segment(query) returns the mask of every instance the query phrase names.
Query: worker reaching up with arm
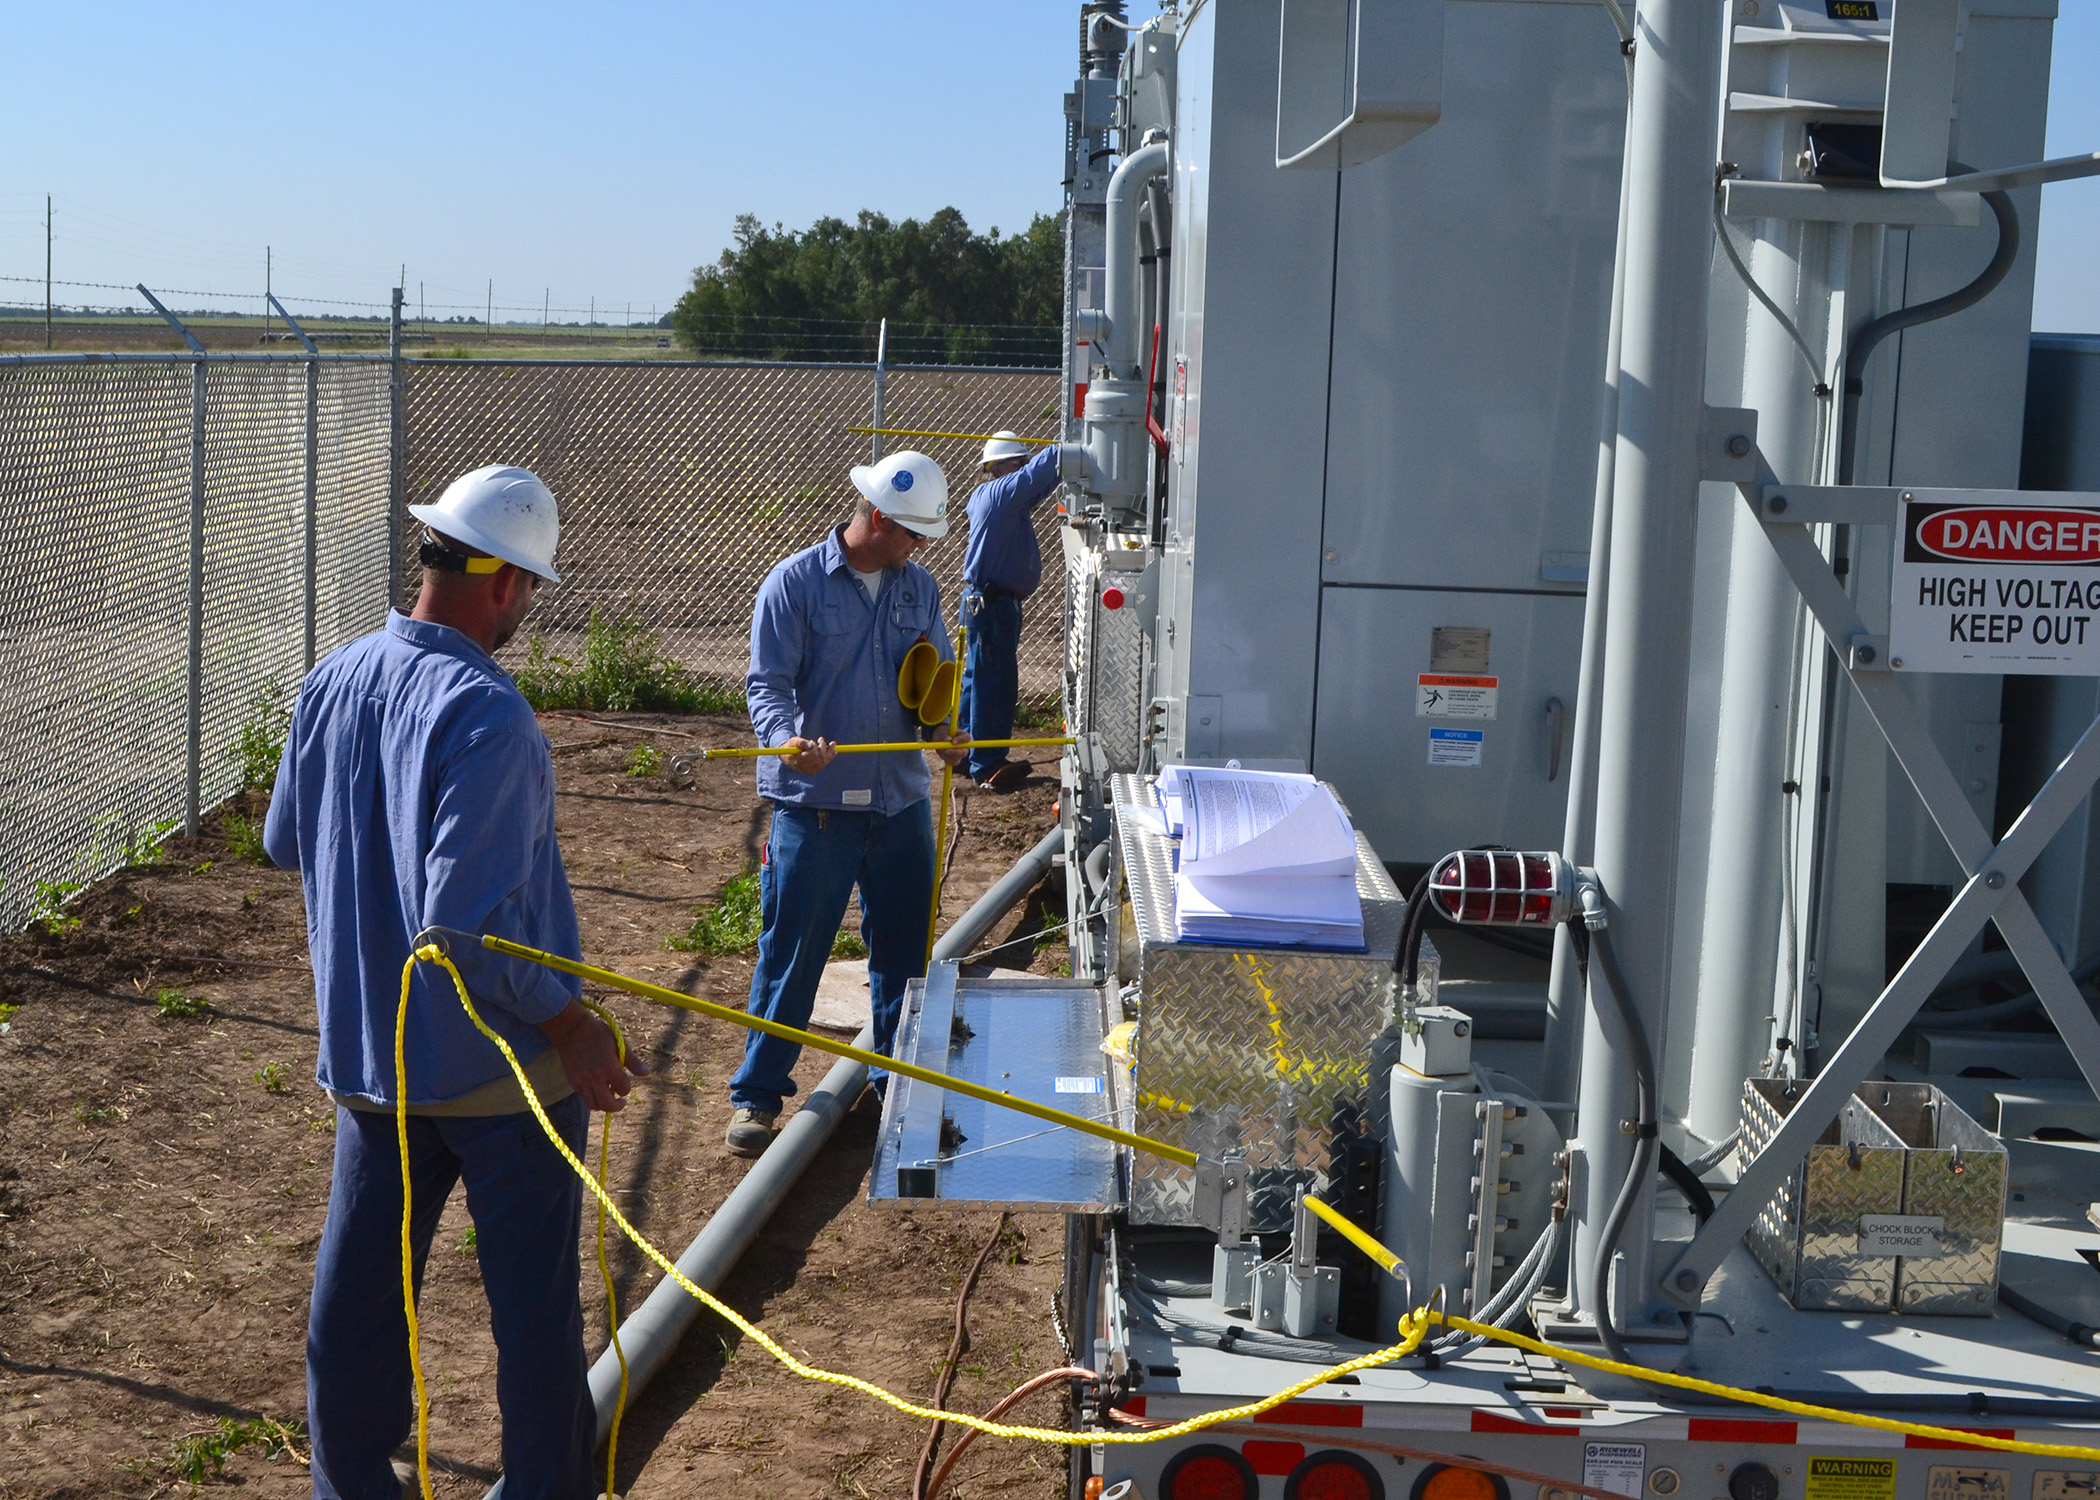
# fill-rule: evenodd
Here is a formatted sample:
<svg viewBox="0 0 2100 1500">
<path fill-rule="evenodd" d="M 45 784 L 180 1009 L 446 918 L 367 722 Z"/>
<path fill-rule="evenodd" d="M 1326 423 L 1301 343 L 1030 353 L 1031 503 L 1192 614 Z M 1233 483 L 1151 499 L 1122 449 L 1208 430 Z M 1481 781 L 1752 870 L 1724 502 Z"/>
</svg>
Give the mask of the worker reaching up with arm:
<svg viewBox="0 0 2100 1500">
<path fill-rule="evenodd" d="M 975 741 L 999 740 L 1012 737 L 1018 694 L 1018 649 L 1023 603 L 1041 583 L 1042 561 L 1032 510 L 1059 482 L 1058 445 L 1044 444 L 1029 458 L 1030 446 L 1011 431 L 1001 431 L 984 443 L 982 471 L 988 478 L 975 488 L 966 506 L 969 523 L 961 619 L 968 640 L 959 721 Z M 1018 786 L 1030 776 L 1027 762 L 1009 760 L 1005 746 L 972 750 L 966 769 L 979 786 L 1002 791 Z"/>
<path fill-rule="evenodd" d="M 907 450 L 850 471 L 859 496 L 851 517 L 818 543 L 775 566 L 755 599 L 746 689 L 750 715 L 761 745 L 794 747 L 797 754 L 758 761 L 758 792 L 775 805 L 760 870 L 762 928 L 748 1006 L 750 1013 L 802 1029 L 809 1022 L 818 984 L 856 884 L 861 892 L 876 1051 L 890 1050 L 908 979 L 923 976 L 935 860 L 929 770 L 919 750 L 837 756 L 836 744 L 914 739 L 919 722 L 898 697 L 904 657 L 922 640 L 952 660 L 937 584 L 912 554 L 947 531 L 946 479 L 931 458 Z M 731 1085 L 727 1149 L 754 1158 L 771 1142 L 800 1049 L 793 1043 L 752 1031 Z M 963 759 L 966 734 L 937 750 L 950 766 Z"/>
<path fill-rule="evenodd" d="M 530 706 L 492 655 L 513 636 L 543 582 L 553 582 L 558 520 L 553 495 L 527 470 L 491 465 L 457 479 L 434 504 L 409 508 L 430 529 L 422 545 L 423 580 L 414 610 L 324 659 L 302 684 L 264 831 L 269 857 L 303 875 L 320 1034 L 318 1081 L 337 1103 L 333 1178 L 310 1315 L 307 1364 L 313 1487 L 320 1498 L 394 1495 L 392 1456 L 409 1434 L 415 1408 L 401 1282 L 402 1152 L 397 1136 L 395 1034 L 400 976 L 415 934 L 429 925 L 497 935 L 580 958 L 577 918 L 556 840 L 551 756 Z M 575 1500 L 597 1493 L 589 1470 L 596 1425 L 588 1390 L 578 1279 L 579 1182 L 537 1124 L 502 1054 L 477 1033 L 442 972 L 424 967 L 414 976 L 403 1041 L 413 1252 L 418 1278 L 447 1197 L 464 1179 L 497 1348 L 506 1495 Z M 512 1046 L 563 1139 L 582 1153 L 589 1109 L 617 1111 L 642 1065 L 621 1059 L 611 1030 L 580 1005 L 577 979 L 476 948 L 454 954 L 485 1018 Z"/>
</svg>

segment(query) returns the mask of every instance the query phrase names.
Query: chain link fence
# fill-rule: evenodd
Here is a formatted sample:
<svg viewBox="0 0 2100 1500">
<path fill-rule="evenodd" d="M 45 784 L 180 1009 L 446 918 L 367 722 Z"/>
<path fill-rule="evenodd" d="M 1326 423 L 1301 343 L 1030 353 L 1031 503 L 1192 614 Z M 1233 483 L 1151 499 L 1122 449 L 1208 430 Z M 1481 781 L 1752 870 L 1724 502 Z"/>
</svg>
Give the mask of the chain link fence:
<svg viewBox="0 0 2100 1500">
<path fill-rule="evenodd" d="M 0 930 L 14 929 L 108 869 L 146 856 L 161 835 L 240 788 L 234 740 L 269 684 L 292 690 L 311 658 L 380 623 L 385 605 L 388 373 L 385 361 L 146 357 L 0 361 L 0 700 L 9 706 L 0 735 Z"/>
<path fill-rule="evenodd" d="M 866 460 L 877 395 L 877 371 L 866 366 L 413 360 L 400 371 L 402 459 L 395 479 L 395 367 L 383 357 L 17 356 L 0 361 L 0 703 L 0 931 L 18 929 L 82 884 L 149 854 L 160 837 L 241 789 L 235 742 L 273 686 L 289 694 L 310 662 L 383 622 L 390 586 L 404 603 L 418 583 L 405 504 L 433 499 L 459 472 L 494 461 L 534 468 L 562 501 L 561 585 L 542 592 L 526 637 L 505 652 L 515 670 L 538 644 L 543 656 L 581 658 L 593 623 L 644 633 L 711 702 L 740 702 L 753 592 L 774 563 L 819 539 L 851 510 L 850 465 Z M 881 402 L 888 426 L 969 434 L 1006 427 L 1042 439 L 1056 436 L 1057 373 L 925 366 L 884 371 Z M 1062 686 L 1063 582 L 1054 508 L 1038 508 L 1046 579 L 1028 608 L 1020 658 L 1024 713 L 1054 723 Z M 919 555 L 939 580 L 952 629 L 967 535 L 961 507 L 977 476 L 978 443 L 962 439 L 886 438 L 930 453 L 949 475 L 954 529 Z"/>
<path fill-rule="evenodd" d="M 752 606 L 757 587 L 776 562 L 821 539 L 852 507 L 849 466 L 870 461 L 870 438 L 846 428 L 873 425 L 877 379 L 873 366 L 568 362 L 416 361 L 409 370 L 407 501 L 427 504 L 458 474 L 488 462 L 514 463 L 536 471 L 561 502 L 560 584 L 541 593 L 523 636 L 504 653 L 514 669 L 527 661 L 536 640 L 543 655 L 579 661 L 592 620 L 641 626 L 715 703 L 741 700 Z M 884 371 L 883 426 L 924 431 L 980 434 L 1007 427 L 1032 438 L 1057 436 L 1057 372 L 919 366 Z M 1045 503 L 1035 515 L 1045 557 L 1045 583 L 1027 609 L 1019 659 L 1024 713 L 1054 721 L 1062 680 L 1062 562 L 1055 509 Z M 958 615 L 967 532 L 961 508 L 977 478 L 981 444 L 968 440 L 889 437 L 888 451 L 914 446 L 940 462 L 951 485 L 951 532 L 918 555 L 938 580 L 951 630 Z M 420 530 L 410 522 L 399 536 L 405 592 L 417 585 L 413 556 Z"/>
</svg>

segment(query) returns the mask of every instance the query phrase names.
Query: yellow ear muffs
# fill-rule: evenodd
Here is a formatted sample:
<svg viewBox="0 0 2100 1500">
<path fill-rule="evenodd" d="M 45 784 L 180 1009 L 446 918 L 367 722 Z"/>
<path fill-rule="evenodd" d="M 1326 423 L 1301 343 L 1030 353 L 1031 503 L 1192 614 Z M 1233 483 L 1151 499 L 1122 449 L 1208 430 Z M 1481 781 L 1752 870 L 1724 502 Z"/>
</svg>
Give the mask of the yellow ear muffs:
<svg viewBox="0 0 2100 1500">
<path fill-rule="evenodd" d="M 959 686 L 959 677 L 957 663 L 943 660 L 934 670 L 917 709 L 921 724 L 931 727 L 951 719 L 955 712 Z"/>
<path fill-rule="evenodd" d="M 907 708 L 917 710 L 924 701 L 940 664 L 938 650 L 931 642 L 922 639 L 910 648 L 900 666 L 897 689 L 899 700 Z"/>
</svg>

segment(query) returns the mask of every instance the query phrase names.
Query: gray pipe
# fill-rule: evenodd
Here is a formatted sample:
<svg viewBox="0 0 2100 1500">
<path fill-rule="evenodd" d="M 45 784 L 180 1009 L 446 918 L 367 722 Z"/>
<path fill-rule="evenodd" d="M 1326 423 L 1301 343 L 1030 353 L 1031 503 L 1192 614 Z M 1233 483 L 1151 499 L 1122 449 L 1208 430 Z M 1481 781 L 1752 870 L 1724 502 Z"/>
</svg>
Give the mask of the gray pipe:
<svg viewBox="0 0 2100 1500">
<path fill-rule="evenodd" d="M 866 1064 L 841 1058 L 676 1261 L 679 1272 L 710 1293 L 719 1287 L 858 1097 L 867 1080 Z M 703 1307 L 667 1276 L 620 1327 L 620 1342 L 629 1366 L 629 1406 L 663 1367 Z M 993 925 L 1040 881 L 1065 843 L 1062 828 L 1052 830 L 951 926 L 933 948 L 933 962 L 959 959 L 972 951 Z M 609 1433 L 620 1384 L 619 1360 L 609 1345 L 590 1371 L 589 1385 L 597 1419 L 596 1444 L 602 1445 Z M 862 1028 L 853 1045 L 865 1049 L 872 1045 L 872 1028 Z M 504 1482 L 499 1478 L 486 1500 L 501 1500 Z"/>
<path fill-rule="evenodd" d="M 1138 271 L 1137 209 L 1151 181 L 1169 171 L 1170 155 L 1166 142 L 1155 142 L 1127 155 L 1111 177 L 1106 196 L 1106 241 L 1104 307 L 1108 321 L 1105 344 L 1101 351 L 1114 379 L 1120 380 L 1142 379 L 1141 294 Z"/>
</svg>

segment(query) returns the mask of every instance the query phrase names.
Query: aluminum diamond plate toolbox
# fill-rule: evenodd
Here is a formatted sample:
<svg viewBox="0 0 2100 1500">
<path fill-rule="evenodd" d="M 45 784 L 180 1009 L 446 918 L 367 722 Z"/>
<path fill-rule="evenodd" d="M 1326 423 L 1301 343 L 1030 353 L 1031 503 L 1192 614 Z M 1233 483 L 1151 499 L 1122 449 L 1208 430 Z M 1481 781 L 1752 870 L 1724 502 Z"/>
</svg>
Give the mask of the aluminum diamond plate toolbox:
<svg viewBox="0 0 2100 1500">
<path fill-rule="evenodd" d="M 1747 1239 L 1754 1254 L 1795 1308 L 1885 1312 L 1893 1307 L 1896 1263 L 1892 1257 L 1860 1254 L 1861 1216 L 1899 1216 L 1902 1208 L 1905 1152 L 1901 1139 L 1855 1095 L 1761 1211 Z M 1761 1152 L 1808 1086 L 1806 1080 L 1746 1079 L 1742 1107 L 1742 1151 L 1746 1160 Z"/>
<path fill-rule="evenodd" d="M 1990 1316 L 1996 1305 L 2009 1164 L 2006 1147 L 1934 1085 L 1923 1083 L 1869 1082 L 1856 1092 L 1907 1146 L 1901 1214 L 1938 1254 L 1900 1256 L 1896 1271 L 1896 1310 L 1903 1313 Z"/>
<path fill-rule="evenodd" d="M 1268 1232 L 1288 1227 L 1294 1189 L 1328 1167 L 1331 1116 L 1338 1101 L 1363 1104 L 1371 1045 L 1392 1020 L 1391 967 L 1405 901 L 1362 835 L 1358 834 L 1357 890 L 1363 904 L 1367 954 L 1350 954 L 1279 948 L 1234 948 L 1173 940 L 1173 840 L 1140 825 L 1129 810 L 1157 807 L 1149 779 L 1120 774 L 1112 779 L 1119 851 L 1139 947 L 1137 1030 L 1130 1071 L 1135 1131 L 1211 1156 L 1242 1151 L 1250 1169 L 1252 1227 Z M 1130 1220 L 1141 1225 L 1194 1223 L 1192 1172 L 1140 1154 L 1130 1162 Z M 1426 943 L 1422 968 L 1427 1001 L 1433 1001 L 1437 967 Z"/>
<path fill-rule="evenodd" d="M 1062 531 L 1066 565 L 1068 719 L 1076 733 L 1096 734 L 1105 763 L 1115 771 L 1134 771 L 1141 757 L 1145 703 L 1143 621 L 1149 605 L 1145 571 L 1129 565 L 1143 561 L 1143 554 L 1104 553 L 1085 543 L 1086 532 L 1067 526 Z M 1114 587 L 1123 601 L 1111 610 L 1103 602 L 1104 590 Z"/>
</svg>

